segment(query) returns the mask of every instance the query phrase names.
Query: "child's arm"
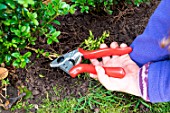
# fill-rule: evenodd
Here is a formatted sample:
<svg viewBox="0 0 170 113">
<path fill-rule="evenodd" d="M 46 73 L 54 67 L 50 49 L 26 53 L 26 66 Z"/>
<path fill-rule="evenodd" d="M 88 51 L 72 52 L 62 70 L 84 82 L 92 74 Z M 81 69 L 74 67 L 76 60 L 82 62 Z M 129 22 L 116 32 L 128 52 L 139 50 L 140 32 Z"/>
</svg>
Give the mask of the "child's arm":
<svg viewBox="0 0 170 113">
<path fill-rule="evenodd" d="M 155 62 L 150 64 L 151 65 L 146 64 L 140 69 L 139 78 L 139 84 L 141 91 L 142 96 L 144 99 L 154 103 L 159 102 L 166 102 L 170 101 L 170 68 L 170 60 L 166 60 L 166 61 Z"/>
<path fill-rule="evenodd" d="M 170 53 L 167 48 L 160 48 L 160 43 L 162 39 L 166 37 L 167 38 L 170 34 L 170 9 L 169 4 L 170 6 L 170 0 L 162 0 L 161 2 L 151 17 L 147 26 L 144 32 L 135 39 L 131 46 L 133 49 L 132 53 L 130 53 L 130 57 L 141 67 L 142 65 L 141 72 L 143 71 L 143 81 L 141 85 L 141 88 L 144 84 L 143 89 L 141 89 L 144 99 L 148 100 L 147 99 L 147 95 L 148 96 L 151 102 L 163 102 L 170 101 L 170 73 L 170 60 L 168 60 L 170 57 L 169 53 Z M 152 62 L 149 66 L 147 71 L 146 69 L 145 71 L 148 62 Z M 148 80 L 147 78 L 148 75 Z"/>
<path fill-rule="evenodd" d="M 162 0 L 161 2 L 151 17 L 147 26 L 144 32 L 136 38 L 133 42 L 131 46 L 133 49 L 132 54 L 131 52 L 130 56 L 140 67 L 147 63 L 147 62 L 164 60 L 169 58 L 169 53 L 166 47 L 165 49 L 160 48 L 160 43 L 163 38 L 168 37 L 168 36 L 170 32 L 170 0 Z"/>
</svg>

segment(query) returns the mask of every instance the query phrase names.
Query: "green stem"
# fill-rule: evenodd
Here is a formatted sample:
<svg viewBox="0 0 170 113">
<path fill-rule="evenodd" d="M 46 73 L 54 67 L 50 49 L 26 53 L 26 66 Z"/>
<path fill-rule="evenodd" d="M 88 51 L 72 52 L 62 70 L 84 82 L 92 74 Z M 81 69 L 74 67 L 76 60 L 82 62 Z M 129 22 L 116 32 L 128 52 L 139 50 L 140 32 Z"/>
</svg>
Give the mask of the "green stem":
<svg viewBox="0 0 170 113">
<path fill-rule="evenodd" d="M 41 27 L 43 28 L 48 24 L 52 22 L 58 15 L 58 13 L 56 13 L 53 18 L 52 18 L 46 23 Z"/>
</svg>

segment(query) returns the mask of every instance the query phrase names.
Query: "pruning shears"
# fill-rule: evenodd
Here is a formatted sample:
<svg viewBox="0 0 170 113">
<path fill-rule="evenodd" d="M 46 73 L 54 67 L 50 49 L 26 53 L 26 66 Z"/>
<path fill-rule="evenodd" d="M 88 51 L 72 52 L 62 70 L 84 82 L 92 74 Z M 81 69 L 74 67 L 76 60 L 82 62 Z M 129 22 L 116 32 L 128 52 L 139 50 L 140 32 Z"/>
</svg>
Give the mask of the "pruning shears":
<svg viewBox="0 0 170 113">
<path fill-rule="evenodd" d="M 124 48 L 105 48 L 94 50 L 85 50 L 81 48 L 79 48 L 70 52 L 66 53 L 67 54 L 62 55 L 50 63 L 50 67 L 58 67 L 68 74 L 72 77 L 75 78 L 78 74 L 83 73 L 85 72 L 90 73 L 96 74 L 95 66 L 91 64 L 81 64 L 82 58 L 83 56 L 86 59 L 93 59 L 100 58 L 105 56 L 118 55 L 122 55 L 130 53 L 132 50 L 132 48 L 131 47 L 128 47 Z M 123 78 L 125 75 L 126 74 L 123 68 L 121 67 L 102 67 L 104 68 L 107 75 L 111 77 L 118 78 Z"/>
</svg>

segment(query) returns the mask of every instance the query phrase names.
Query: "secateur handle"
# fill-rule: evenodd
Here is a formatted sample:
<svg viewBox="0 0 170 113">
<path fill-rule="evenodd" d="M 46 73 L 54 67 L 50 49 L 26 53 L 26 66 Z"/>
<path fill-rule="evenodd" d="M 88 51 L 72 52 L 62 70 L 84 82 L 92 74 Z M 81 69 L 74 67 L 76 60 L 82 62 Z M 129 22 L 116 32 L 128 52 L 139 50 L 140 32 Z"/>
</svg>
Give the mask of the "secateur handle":
<svg viewBox="0 0 170 113">
<path fill-rule="evenodd" d="M 71 77 L 75 78 L 78 74 L 86 72 L 88 73 L 97 74 L 96 69 L 95 71 L 95 66 L 94 66 L 90 64 L 79 64 L 70 69 L 69 73 Z M 103 67 L 105 71 L 106 74 L 110 77 L 119 78 L 123 78 L 125 75 L 126 74 L 123 68 L 119 67 Z"/>
<path fill-rule="evenodd" d="M 83 48 L 78 48 L 78 51 L 83 54 L 83 57 L 87 59 L 102 58 L 100 57 L 115 55 L 122 55 L 130 53 L 132 50 L 132 48 L 130 47 L 127 47 L 123 48 L 103 48 L 96 50 L 91 50 L 89 51 L 81 49 Z"/>
<path fill-rule="evenodd" d="M 84 58 L 89 59 L 102 58 L 100 57 L 115 55 L 122 55 L 130 53 L 132 50 L 132 48 L 131 47 L 127 47 L 125 48 L 105 48 L 96 50 L 88 51 L 81 49 L 83 48 L 78 48 L 78 50 L 82 55 Z M 74 66 L 69 70 L 69 72 L 70 76 L 74 78 L 75 77 L 79 74 L 85 72 L 96 74 L 97 74 L 96 69 L 95 71 L 95 66 L 88 64 L 78 64 Z M 108 76 L 116 78 L 123 78 L 125 75 L 126 74 L 123 68 L 119 67 L 103 67 L 105 70 L 105 72 Z"/>
</svg>

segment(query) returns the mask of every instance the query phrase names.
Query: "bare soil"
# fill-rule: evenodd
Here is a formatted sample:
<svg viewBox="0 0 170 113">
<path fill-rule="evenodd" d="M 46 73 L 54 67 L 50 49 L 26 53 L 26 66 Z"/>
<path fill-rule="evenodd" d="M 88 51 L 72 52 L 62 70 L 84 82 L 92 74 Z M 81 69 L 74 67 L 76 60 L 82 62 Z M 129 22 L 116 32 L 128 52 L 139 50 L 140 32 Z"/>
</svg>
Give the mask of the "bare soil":
<svg viewBox="0 0 170 113">
<path fill-rule="evenodd" d="M 141 7 L 136 7 L 131 5 L 121 8 L 116 12 L 112 15 L 101 15 L 93 13 L 86 14 L 82 14 L 77 12 L 73 15 L 68 15 L 55 18 L 60 21 L 61 25 L 56 27 L 56 29 L 61 31 L 61 35 L 59 37 L 59 42 L 52 45 L 48 45 L 44 42 L 47 41 L 41 37 L 38 38 L 39 42 L 33 47 L 38 49 L 39 48 L 43 49 L 47 51 L 55 52 L 59 54 L 63 54 L 67 52 L 71 51 L 77 48 L 84 40 L 88 38 L 90 29 L 93 33 L 95 37 L 101 36 L 104 31 L 109 31 L 111 36 L 104 41 L 109 45 L 112 41 L 116 41 L 119 43 L 127 43 L 129 46 L 135 38 L 143 32 L 146 26 L 151 15 L 159 3 L 159 0 L 152 0 L 151 4 L 143 4 L 139 6 Z M 74 78 L 69 77 L 66 73 L 61 70 L 57 68 L 52 68 L 49 66 L 50 60 L 43 57 L 37 58 L 35 52 L 31 58 L 31 63 L 24 69 L 18 69 L 15 74 L 18 76 L 13 77 L 11 76 L 9 77 L 13 87 L 21 86 L 25 86 L 32 91 L 33 97 L 27 100 L 30 104 L 35 104 L 40 105 L 42 101 L 46 96 L 47 92 L 49 93 L 49 98 L 52 100 L 61 100 L 64 98 L 74 97 L 78 97 L 81 95 L 86 95 L 90 79 L 88 78 Z M 60 96 L 56 96 L 53 90 L 53 86 L 57 86 L 58 90 L 62 88 L 62 91 L 60 91 Z M 35 112 L 35 109 L 32 109 L 32 112 Z M 40 77 L 41 74 L 45 77 Z M 144 111 L 147 110 L 143 108 Z M 5 113 L 6 111 L 2 111 Z"/>
</svg>

